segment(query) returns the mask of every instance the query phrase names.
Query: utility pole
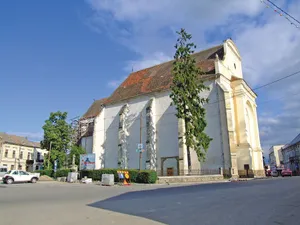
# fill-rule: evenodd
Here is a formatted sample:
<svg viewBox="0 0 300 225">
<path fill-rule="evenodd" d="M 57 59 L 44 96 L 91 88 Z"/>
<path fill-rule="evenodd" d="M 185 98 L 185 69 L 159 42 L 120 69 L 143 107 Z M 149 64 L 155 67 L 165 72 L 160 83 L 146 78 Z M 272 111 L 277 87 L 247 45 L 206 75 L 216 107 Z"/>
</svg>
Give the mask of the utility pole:
<svg viewBox="0 0 300 225">
<path fill-rule="evenodd" d="M 20 161 L 21 151 L 21 147 L 19 145 L 19 152 L 18 157 L 19 155 L 18 160 L 18 171 L 20 168 Z"/>
<path fill-rule="evenodd" d="M 1 163 L 4 151 L 3 150 L 3 141 L 1 140 L 3 140 L 1 136 L 0 137 L 0 163 Z"/>
<path fill-rule="evenodd" d="M 142 113 L 141 111 L 140 118 L 140 144 L 142 144 Z M 139 170 L 141 170 L 142 166 L 142 149 L 139 149 Z"/>
<path fill-rule="evenodd" d="M 50 168 L 50 156 L 52 143 L 50 140 L 50 146 L 48 156 L 48 171 Z"/>
</svg>

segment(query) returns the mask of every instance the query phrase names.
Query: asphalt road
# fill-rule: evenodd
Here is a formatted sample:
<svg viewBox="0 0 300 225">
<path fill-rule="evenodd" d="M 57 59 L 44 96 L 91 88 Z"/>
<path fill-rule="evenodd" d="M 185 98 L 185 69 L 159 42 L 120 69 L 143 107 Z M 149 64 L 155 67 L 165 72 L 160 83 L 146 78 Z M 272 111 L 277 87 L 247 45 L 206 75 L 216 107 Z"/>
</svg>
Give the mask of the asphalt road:
<svg viewBox="0 0 300 225">
<path fill-rule="evenodd" d="M 89 185 L 77 184 L 48 183 L 9 185 L 0 185 L 0 224 L 11 225 L 53 225 L 86 224 L 90 225 L 113 224 L 138 224 L 211 225 L 266 225 L 277 224 L 296 225 L 300 224 L 300 177 L 286 177 L 242 182 L 177 186 L 161 186 L 102 187 L 94 184 Z"/>
</svg>

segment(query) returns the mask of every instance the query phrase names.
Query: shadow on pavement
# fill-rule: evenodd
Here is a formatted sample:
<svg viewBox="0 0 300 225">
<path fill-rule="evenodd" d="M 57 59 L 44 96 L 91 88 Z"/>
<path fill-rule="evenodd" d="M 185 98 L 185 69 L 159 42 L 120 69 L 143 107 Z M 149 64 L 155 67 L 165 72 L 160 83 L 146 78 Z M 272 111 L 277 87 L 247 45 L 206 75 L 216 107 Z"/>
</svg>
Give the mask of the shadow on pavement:
<svg viewBox="0 0 300 225">
<path fill-rule="evenodd" d="M 180 215 L 180 209 L 183 205 L 192 203 L 197 204 L 199 200 L 194 201 L 196 196 L 203 195 L 213 195 L 215 191 L 234 188 L 238 185 L 235 183 L 217 183 L 215 184 L 205 184 L 186 186 L 162 188 L 147 190 L 130 192 L 90 204 L 88 206 L 130 215 L 141 217 L 168 224 L 182 224 L 183 220 L 179 221 L 174 215 L 180 216 L 180 219 L 184 219 L 184 217 L 189 215 Z"/>
</svg>

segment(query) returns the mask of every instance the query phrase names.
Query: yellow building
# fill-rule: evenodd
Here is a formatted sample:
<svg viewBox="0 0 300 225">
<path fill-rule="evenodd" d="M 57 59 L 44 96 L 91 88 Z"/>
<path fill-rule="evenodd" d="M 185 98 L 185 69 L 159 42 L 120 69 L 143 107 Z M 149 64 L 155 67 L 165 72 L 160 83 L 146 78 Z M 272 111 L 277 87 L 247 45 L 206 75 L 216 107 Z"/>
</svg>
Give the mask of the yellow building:
<svg viewBox="0 0 300 225">
<path fill-rule="evenodd" d="M 36 142 L 29 141 L 27 138 L 8 134 L 0 132 L 0 166 L 6 167 L 10 170 L 17 169 L 29 171 L 33 171 L 41 168 L 45 157 L 47 155 L 47 151 L 40 148 L 40 143 Z"/>
</svg>

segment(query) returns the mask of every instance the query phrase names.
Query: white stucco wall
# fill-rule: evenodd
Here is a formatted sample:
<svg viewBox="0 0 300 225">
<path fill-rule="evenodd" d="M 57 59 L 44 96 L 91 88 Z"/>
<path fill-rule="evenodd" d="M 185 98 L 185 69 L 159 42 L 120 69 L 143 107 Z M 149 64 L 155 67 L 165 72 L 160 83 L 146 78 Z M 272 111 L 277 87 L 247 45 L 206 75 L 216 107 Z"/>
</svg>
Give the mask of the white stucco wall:
<svg viewBox="0 0 300 225">
<path fill-rule="evenodd" d="M 103 109 L 101 113 L 95 118 L 94 126 L 93 139 L 92 151 L 95 155 L 95 169 L 105 168 L 104 162 L 105 163 L 104 157 L 105 158 L 104 144 L 105 138 L 105 128 L 104 130 L 105 124 L 105 118 L 104 120 L 105 114 L 105 109 Z"/>
<path fill-rule="evenodd" d="M 105 152 L 105 168 L 115 168 L 119 166 L 117 165 L 118 159 L 118 147 L 119 113 L 123 105 L 128 103 L 129 107 L 129 118 L 130 122 L 128 142 L 129 156 L 129 168 L 139 168 L 139 155 L 136 151 L 140 138 L 140 114 L 142 111 L 142 142 L 145 148 L 146 144 L 146 119 L 145 115 L 146 106 L 151 97 L 155 98 L 154 102 L 155 106 L 154 121 L 156 125 L 157 139 L 157 168 L 160 169 L 160 157 L 178 156 L 178 128 L 174 107 L 170 106 L 169 92 L 164 92 L 128 100 L 128 101 L 109 106 L 105 110 L 105 124 L 104 122 L 105 138 L 104 144 Z M 142 168 L 145 169 L 146 154 L 144 151 L 142 161 Z"/>
<path fill-rule="evenodd" d="M 221 130 L 220 135 L 221 140 L 223 148 L 222 150 L 224 158 L 224 160 L 223 169 L 227 169 L 231 168 L 231 160 L 230 153 L 229 138 L 228 131 L 234 130 L 233 129 L 235 125 L 234 119 L 233 117 L 233 121 L 232 128 L 229 128 L 227 122 L 226 108 L 225 105 L 224 90 L 220 87 L 219 86 L 217 91 L 219 91 L 218 95 L 219 101 L 220 121 Z"/>
<path fill-rule="evenodd" d="M 210 89 L 210 91 L 204 94 L 209 98 L 209 103 L 205 106 L 206 112 L 206 116 L 207 126 L 205 130 L 206 134 L 213 139 L 210 144 L 210 146 L 207 152 L 205 162 L 201 162 L 200 165 L 201 170 L 212 169 L 217 169 L 223 167 L 224 163 L 222 154 L 223 152 L 223 148 L 221 140 L 222 140 L 221 133 L 221 124 L 222 122 L 220 117 L 219 100 L 217 90 L 217 85 L 215 81 L 206 82 L 206 84 Z M 193 161 L 194 164 L 198 164 L 197 156 L 194 151 L 192 151 Z M 198 168 L 192 165 L 192 168 Z"/>
<path fill-rule="evenodd" d="M 161 157 L 174 157 L 179 156 L 178 139 L 178 121 L 175 115 L 175 107 L 170 106 L 171 100 L 169 96 L 170 91 L 143 96 L 113 105 L 107 106 L 98 118 L 97 116 L 94 133 L 94 145 L 93 150 L 95 154 L 102 155 L 98 152 L 104 153 L 105 164 L 105 168 L 118 168 L 118 149 L 119 113 L 123 105 L 128 104 L 129 108 L 129 118 L 130 122 L 128 142 L 129 156 L 129 168 L 139 168 L 139 155 L 136 150 L 140 137 L 140 114 L 142 111 L 142 144 L 146 147 L 146 123 L 145 112 L 148 101 L 153 97 L 155 98 L 154 105 L 154 121 L 156 126 L 157 172 L 161 172 Z M 203 95 L 209 97 L 211 103 L 205 106 L 207 111 L 206 118 L 208 125 L 205 131 L 213 140 L 207 153 L 206 161 L 200 164 L 197 158 L 195 151 L 191 150 L 192 169 L 217 169 L 224 166 L 224 161 L 222 154 L 224 150 L 227 155 L 227 162 L 229 159 L 229 151 L 228 142 L 226 142 L 226 136 L 222 137 L 221 126 L 226 123 L 220 119 L 221 110 L 218 103 L 212 104 L 218 101 L 216 81 L 211 81 L 207 83 L 211 90 Z M 177 161 L 173 159 L 167 159 L 164 164 L 164 173 L 166 173 L 166 169 L 170 167 L 174 167 L 174 173 L 177 174 Z M 142 169 L 146 168 L 146 152 L 144 151 L 142 161 Z M 223 147 L 220 139 L 224 138 Z M 97 169 L 100 164 L 100 162 L 95 164 Z M 223 127 L 223 133 L 227 129 Z M 223 115 L 223 120 L 225 119 Z"/>
<path fill-rule="evenodd" d="M 281 166 L 280 161 L 284 161 L 283 158 L 283 157 L 282 153 L 281 148 L 285 146 L 283 145 L 276 145 L 272 146 L 269 150 L 270 154 L 269 156 L 270 160 L 270 164 L 273 166 Z"/>
</svg>

